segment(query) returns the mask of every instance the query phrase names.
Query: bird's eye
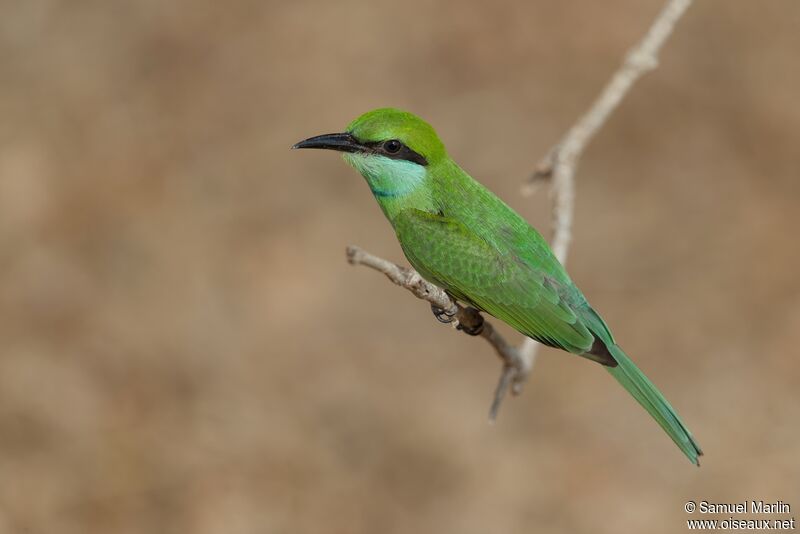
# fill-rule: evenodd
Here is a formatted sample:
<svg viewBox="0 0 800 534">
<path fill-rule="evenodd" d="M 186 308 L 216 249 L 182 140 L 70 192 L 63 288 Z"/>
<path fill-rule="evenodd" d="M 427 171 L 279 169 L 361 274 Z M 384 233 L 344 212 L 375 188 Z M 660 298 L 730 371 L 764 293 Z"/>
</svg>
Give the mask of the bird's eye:
<svg viewBox="0 0 800 534">
<path fill-rule="evenodd" d="M 402 143 L 398 140 L 392 139 L 384 142 L 383 147 L 386 152 L 392 154 L 399 152 L 402 147 Z"/>
</svg>

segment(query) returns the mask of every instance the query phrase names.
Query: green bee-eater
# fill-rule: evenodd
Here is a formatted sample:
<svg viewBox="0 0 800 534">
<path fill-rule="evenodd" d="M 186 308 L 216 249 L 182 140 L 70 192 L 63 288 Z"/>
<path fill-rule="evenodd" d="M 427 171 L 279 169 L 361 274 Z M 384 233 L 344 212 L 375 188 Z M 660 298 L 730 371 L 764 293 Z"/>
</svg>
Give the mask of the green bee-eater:
<svg viewBox="0 0 800 534">
<path fill-rule="evenodd" d="M 343 133 L 320 135 L 297 143 L 293 148 L 314 148 L 341 151 L 346 161 L 362 174 L 381 208 L 393 227 L 403 251 L 411 264 L 426 280 L 443 288 L 452 296 L 507 323 L 523 334 L 551 347 L 556 347 L 600 363 L 652 416 L 693 463 L 697 464 L 702 451 L 678 415 L 658 390 L 618 346 L 609 328 L 572 281 L 541 235 L 505 203 L 464 171 L 450 158 L 433 128 L 415 115 L 387 107 L 369 112 L 354 120 Z"/>
</svg>

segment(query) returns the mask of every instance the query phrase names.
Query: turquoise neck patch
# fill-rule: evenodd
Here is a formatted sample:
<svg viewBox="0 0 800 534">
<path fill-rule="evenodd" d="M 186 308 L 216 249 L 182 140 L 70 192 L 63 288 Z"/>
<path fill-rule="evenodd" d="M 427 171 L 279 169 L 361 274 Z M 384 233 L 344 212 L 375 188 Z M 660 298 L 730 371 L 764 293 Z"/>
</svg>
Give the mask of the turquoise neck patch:
<svg viewBox="0 0 800 534">
<path fill-rule="evenodd" d="M 393 159 L 378 155 L 369 155 L 353 153 L 343 154 L 345 161 L 356 169 L 367 181 L 370 188 L 375 196 L 379 198 L 394 198 L 404 196 L 411 193 L 423 184 L 426 174 L 426 168 L 416 163 L 404 160 Z"/>
</svg>

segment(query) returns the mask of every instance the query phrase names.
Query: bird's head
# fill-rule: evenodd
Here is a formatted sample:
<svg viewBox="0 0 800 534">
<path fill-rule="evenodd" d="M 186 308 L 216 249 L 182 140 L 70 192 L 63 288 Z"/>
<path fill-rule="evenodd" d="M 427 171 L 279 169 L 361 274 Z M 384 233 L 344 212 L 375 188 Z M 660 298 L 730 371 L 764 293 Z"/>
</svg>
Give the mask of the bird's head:
<svg viewBox="0 0 800 534">
<path fill-rule="evenodd" d="M 336 150 L 342 152 L 346 161 L 359 171 L 367 180 L 374 194 L 380 198 L 395 198 L 408 195 L 424 184 L 429 169 L 447 158 L 444 146 L 431 126 L 420 118 L 410 113 L 392 108 L 382 108 L 365 113 L 350 123 L 344 132 L 316 136 L 297 143 L 292 148 L 310 148 Z"/>
</svg>

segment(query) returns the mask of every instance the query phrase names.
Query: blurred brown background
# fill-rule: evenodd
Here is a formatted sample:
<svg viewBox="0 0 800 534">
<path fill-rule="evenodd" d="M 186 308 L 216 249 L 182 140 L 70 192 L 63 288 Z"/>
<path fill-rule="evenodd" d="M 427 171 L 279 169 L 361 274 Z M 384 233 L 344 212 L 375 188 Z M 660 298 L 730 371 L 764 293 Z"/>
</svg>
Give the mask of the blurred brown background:
<svg viewBox="0 0 800 534">
<path fill-rule="evenodd" d="M 487 345 L 437 325 L 426 306 L 373 272 L 345 264 L 344 247 L 351 242 L 400 262 L 403 255 L 362 179 L 331 153 L 289 151 L 288 146 L 306 136 L 340 130 L 356 115 L 380 105 L 408 108 L 435 124 L 454 158 L 547 233 L 548 195 L 520 198 L 519 187 L 534 165 L 593 99 L 630 45 L 642 35 L 661 6 L 661 0 L 530 2 L 266 2 L 56 1 L 3 2 L 0 24 L 0 532 L 84 533 L 661 532 L 685 531 L 685 500 L 783 499 L 800 511 L 800 360 L 800 311 L 798 187 L 800 6 L 795 0 L 705 0 L 692 7 L 663 51 L 661 68 L 643 79 L 588 150 L 578 172 L 577 217 L 569 267 L 573 277 L 615 330 L 616 336 L 683 415 L 708 454 L 695 470 L 640 407 L 599 366 L 545 349 L 524 395 L 506 403 L 494 428 L 485 419 L 499 364 Z"/>
</svg>

